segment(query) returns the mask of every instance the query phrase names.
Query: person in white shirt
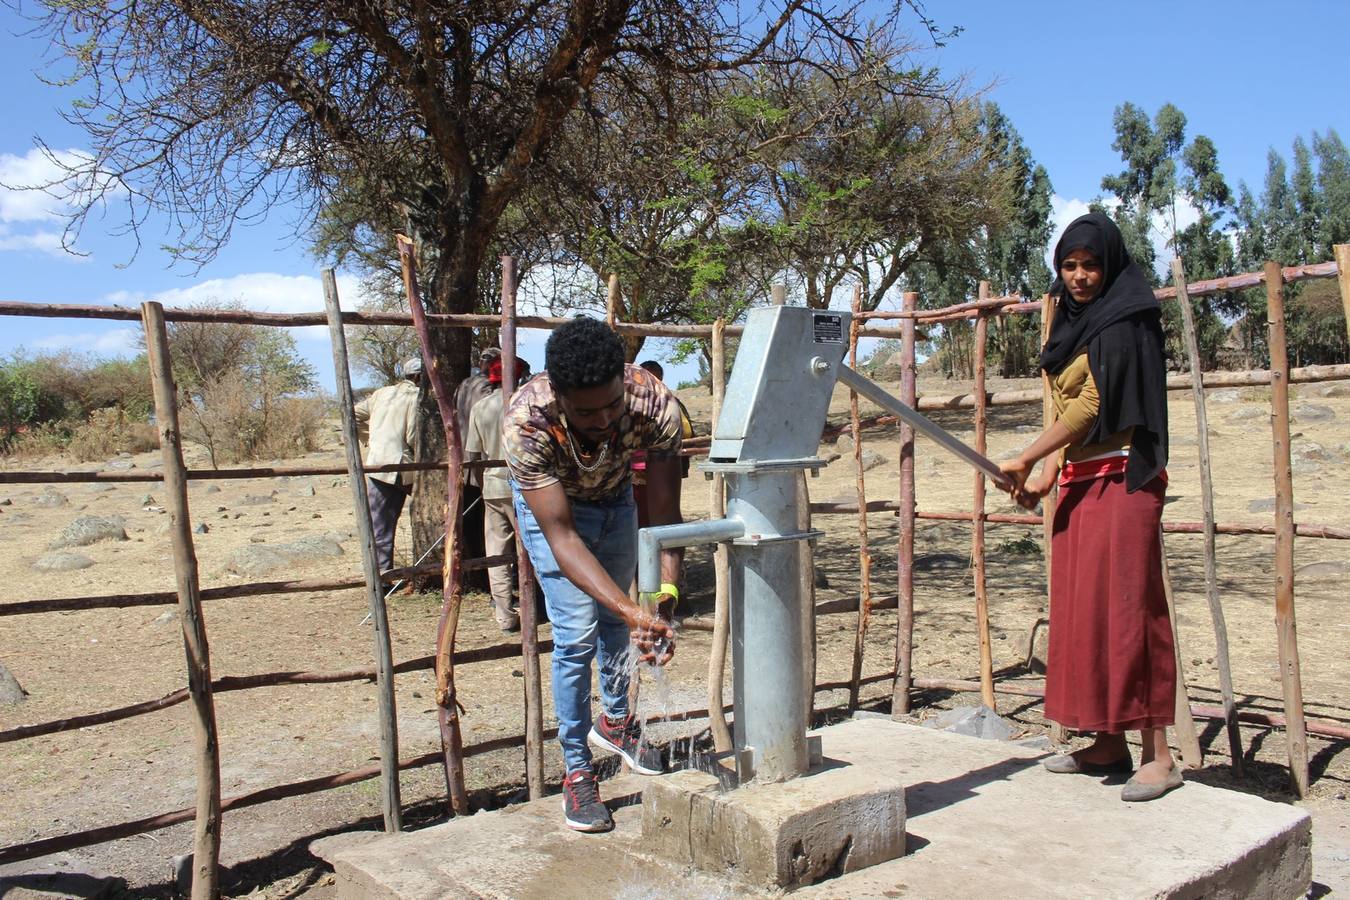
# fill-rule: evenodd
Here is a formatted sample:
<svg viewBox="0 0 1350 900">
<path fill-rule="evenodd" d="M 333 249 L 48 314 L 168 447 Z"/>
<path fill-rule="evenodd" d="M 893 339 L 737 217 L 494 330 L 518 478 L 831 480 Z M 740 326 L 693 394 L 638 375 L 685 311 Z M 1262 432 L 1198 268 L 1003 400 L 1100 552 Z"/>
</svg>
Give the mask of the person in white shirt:
<svg viewBox="0 0 1350 900">
<path fill-rule="evenodd" d="M 423 368 L 421 357 L 412 357 L 402 364 L 402 381 L 378 389 L 354 407 L 360 440 L 367 446 L 364 462 L 367 467 L 412 462 Z M 411 473 L 395 472 L 379 472 L 368 475 L 367 493 L 377 560 L 381 572 L 393 568 L 393 552 L 396 526 L 412 485 Z"/>
</svg>

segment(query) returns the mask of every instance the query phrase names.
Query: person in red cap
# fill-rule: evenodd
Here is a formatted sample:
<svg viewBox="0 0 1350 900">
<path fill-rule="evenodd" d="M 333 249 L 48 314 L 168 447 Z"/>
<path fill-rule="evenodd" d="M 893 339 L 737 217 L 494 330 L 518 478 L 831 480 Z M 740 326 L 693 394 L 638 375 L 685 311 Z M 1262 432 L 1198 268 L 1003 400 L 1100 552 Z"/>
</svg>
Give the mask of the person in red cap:
<svg viewBox="0 0 1350 900">
<path fill-rule="evenodd" d="M 484 508 L 484 549 L 487 556 L 513 554 L 515 549 L 515 521 L 511 489 L 506 468 L 496 467 L 472 471 L 469 476 L 480 486 Z M 501 438 L 503 362 L 499 356 L 490 360 L 485 373 L 490 392 L 471 407 L 465 437 L 465 452 L 467 460 L 486 459 L 503 459 Z M 515 566 L 502 564 L 487 571 L 495 618 L 500 628 L 508 633 L 519 629 L 515 585 Z M 529 367 L 517 357 L 516 364 L 516 384 L 523 383 Z"/>
</svg>

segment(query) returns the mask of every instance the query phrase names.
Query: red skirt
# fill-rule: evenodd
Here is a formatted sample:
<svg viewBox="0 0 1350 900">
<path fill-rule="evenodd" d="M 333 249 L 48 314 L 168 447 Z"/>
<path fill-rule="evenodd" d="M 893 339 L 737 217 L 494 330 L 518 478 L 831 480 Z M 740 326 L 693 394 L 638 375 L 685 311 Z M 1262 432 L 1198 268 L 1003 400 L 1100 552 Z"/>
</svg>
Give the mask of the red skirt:
<svg viewBox="0 0 1350 900">
<path fill-rule="evenodd" d="M 1111 733 L 1172 725 L 1175 713 L 1176 673 L 1173 640 L 1163 583 L 1159 527 L 1166 483 L 1163 476 L 1131 494 L 1127 492 L 1123 473 L 1062 484 L 1053 523 L 1050 604 L 1050 626 L 1044 716 L 1073 730 Z"/>
</svg>

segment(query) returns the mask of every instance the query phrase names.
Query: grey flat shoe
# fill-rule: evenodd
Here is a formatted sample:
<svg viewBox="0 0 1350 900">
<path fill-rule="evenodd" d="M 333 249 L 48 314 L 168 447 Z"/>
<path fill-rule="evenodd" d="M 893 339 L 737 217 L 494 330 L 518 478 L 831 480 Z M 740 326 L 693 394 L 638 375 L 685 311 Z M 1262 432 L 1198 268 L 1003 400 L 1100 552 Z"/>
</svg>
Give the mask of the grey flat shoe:
<svg viewBox="0 0 1350 900">
<path fill-rule="evenodd" d="M 1179 766 L 1174 766 L 1170 771 L 1166 779 L 1162 783 L 1150 784 L 1140 783 L 1133 778 L 1129 779 L 1122 789 L 1121 796 L 1122 801 L 1129 802 L 1143 802 L 1157 799 L 1172 790 L 1181 786 L 1184 782 Z"/>
<path fill-rule="evenodd" d="M 1117 774 L 1130 774 L 1134 770 L 1132 758 L 1128 755 L 1110 763 L 1094 763 L 1081 761 L 1071 753 L 1053 756 L 1043 761 L 1043 766 L 1047 771 L 1058 774 L 1110 775 Z"/>
</svg>

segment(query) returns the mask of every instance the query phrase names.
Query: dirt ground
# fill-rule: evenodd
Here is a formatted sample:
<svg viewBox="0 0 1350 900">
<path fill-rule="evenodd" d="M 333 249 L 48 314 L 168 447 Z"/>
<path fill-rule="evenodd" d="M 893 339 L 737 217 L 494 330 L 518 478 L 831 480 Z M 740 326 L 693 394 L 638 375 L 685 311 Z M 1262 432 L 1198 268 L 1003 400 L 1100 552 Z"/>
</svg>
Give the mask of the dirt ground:
<svg viewBox="0 0 1350 900">
<path fill-rule="evenodd" d="M 183 704 L 133 720 L 0 745 L 0 846 L 178 809 L 194 802 L 189 705 Z M 0 485 L 0 602 L 175 588 L 159 487 L 143 484 L 57 486 L 69 503 L 54 509 L 37 504 L 42 486 Z M 160 697 L 185 683 L 181 631 L 166 606 L 0 617 L 0 659 L 30 694 L 20 706 L 0 706 L 0 730 Z M 365 766 L 378 759 L 374 686 L 348 683 L 225 693 L 216 697 L 225 796 Z M 205 610 L 215 677 L 280 670 L 335 670 L 369 665 L 373 649 L 362 590 L 214 601 Z M 377 825 L 380 805 L 376 780 L 228 814 L 222 831 L 227 895 L 332 897 L 331 875 L 305 849 L 320 833 Z M 210 532 L 194 535 L 204 587 L 253 580 L 225 573 L 226 560 L 238 548 L 351 530 L 350 489 L 344 476 L 192 483 L 193 522 L 207 522 Z M 968 525 L 921 520 L 916 539 L 915 675 L 970 679 L 979 675 Z M 1295 552 L 1299 645 L 1307 716 L 1343 725 L 1350 723 L 1350 618 L 1344 609 L 1346 543 L 1299 538 Z M 1237 694 L 1244 709 L 1281 710 L 1273 610 L 1273 539 L 1265 535 L 1218 538 L 1218 571 Z M 1270 524 L 1274 514 L 1261 506 L 1274 494 L 1267 389 L 1210 392 L 1209 409 L 1218 519 Z M 1350 526 L 1350 392 L 1296 385 L 1294 405 L 1330 408 L 1295 423 L 1297 522 Z M 1038 528 L 990 525 L 988 583 L 995 672 L 1001 677 L 1039 681 L 1022 669 L 1028 629 L 1046 607 Z M 169 896 L 172 857 L 191 850 L 190 823 L 1 870 L 0 876 L 38 869 L 116 875 L 138 896 Z M 1167 545 L 1176 592 L 1184 671 L 1193 701 L 1219 705 L 1213 630 L 1206 605 L 1200 536 L 1168 535 Z M 1350 890 L 1350 805 L 1345 801 L 1350 762 L 1347 744 L 1310 737 L 1313 783 L 1309 801 L 1323 858 L 1342 868 L 1314 879 Z M 458 669 L 466 744 L 522 732 L 520 662 L 507 659 Z M 1244 727 L 1248 777 L 1239 783 L 1229 773 L 1226 738 L 1215 724 L 1202 722 L 1206 766 L 1188 778 L 1291 802 L 1282 731 Z M 1200 521 L 1199 477 L 1190 394 L 1171 394 L 1172 455 L 1166 519 Z M 860 589 L 856 516 L 818 516 L 819 601 L 855 597 Z M 79 548 L 95 565 L 71 572 L 35 572 L 31 563 L 72 519 L 88 515 L 123 515 L 130 540 Z M 916 464 L 918 501 L 922 510 L 968 510 L 972 494 L 971 470 L 920 438 Z M 647 712 L 704 707 L 709 634 L 686 630 L 664 691 L 643 701 Z M 401 755 L 409 757 L 438 749 L 431 673 L 418 671 L 397 679 Z M 396 661 L 431 653 L 440 598 L 400 594 L 389 608 Z M 523 753 L 512 749 L 471 758 L 467 767 L 476 805 L 496 806 L 520 795 Z M 857 616 L 843 613 L 818 620 L 818 678 L 831 682 L 848 677 Z M 444 781 L 438 766 L 406 772 L 402 784 L 409 825 L 431 823 L 444 815 Z M 1035 437 L 1039 405 L 997 408 L 990 415 L 989 456 L 1006 458 Z M 869 515 L 873 592 L 895 592 L 897 520 L 890 514 Z M 869 499 L 898 496 L 897 435 L 894 427 L 867 431 L 864 445 L 887 459 L 865 475 Z M 894 664 L 895 612 L 876 612 L 866 642 L 865 674 L 887 671 Z M 707 616 L 712 608 L 710 555 L 690 552 L 683 615 Z M 502 642 L 483 595 L 472 596 L 462 618 L 459 647 L 470 648 Z M 856 500 L 851 454 L 830 464 L 810 485 L 812 500 Z M 358 545 L 347 538 L 343 556 L 307 562 L 272 577 L 337 577 L 359 570 Z M 1004 695 L 998 710 L 1029 735 L 1044 731 L 1038 703 Z M 707 489 L 696 471 L 685 484 L 684 509 L 689 519 L 707 515 Z M 978 699 L 934 690 L 920 696 L 916 715 Z M 932 417 L 973 443 L 970 411 Z M 845 691 L 817 694 L 822 716 L 844 715 Z M 885 708 L 889 682 L 864 688 L 864 706 Z M 696 392 L 684 392 L 694 418 L 707 422 L 709 402 Z M 331 447 L 294 463 L 341 462 L 335 435 Z M 960 393 L 967 385 L 920 381 L 934 395 Z M 556 744 L 548 744 L 545 757 L 553 784 L 561 774 Z M 847 393 L 838 391 L 830 421 L 847 421 Z M 25 468 L 99 468 L 51 458 Z M 989 512 L 1015 511 L 1005 496 L 990 492 Z M 133 458 L 140 470 L 155 466 L 157 453 Z M 1024 388 L 1033 382 L 998 382 L 991 390 Z M 698 732 L 706 721 L 660 730 Z M 189 466 L 205 466 L 202 455 L 190 451 Z"/>
</svg>

